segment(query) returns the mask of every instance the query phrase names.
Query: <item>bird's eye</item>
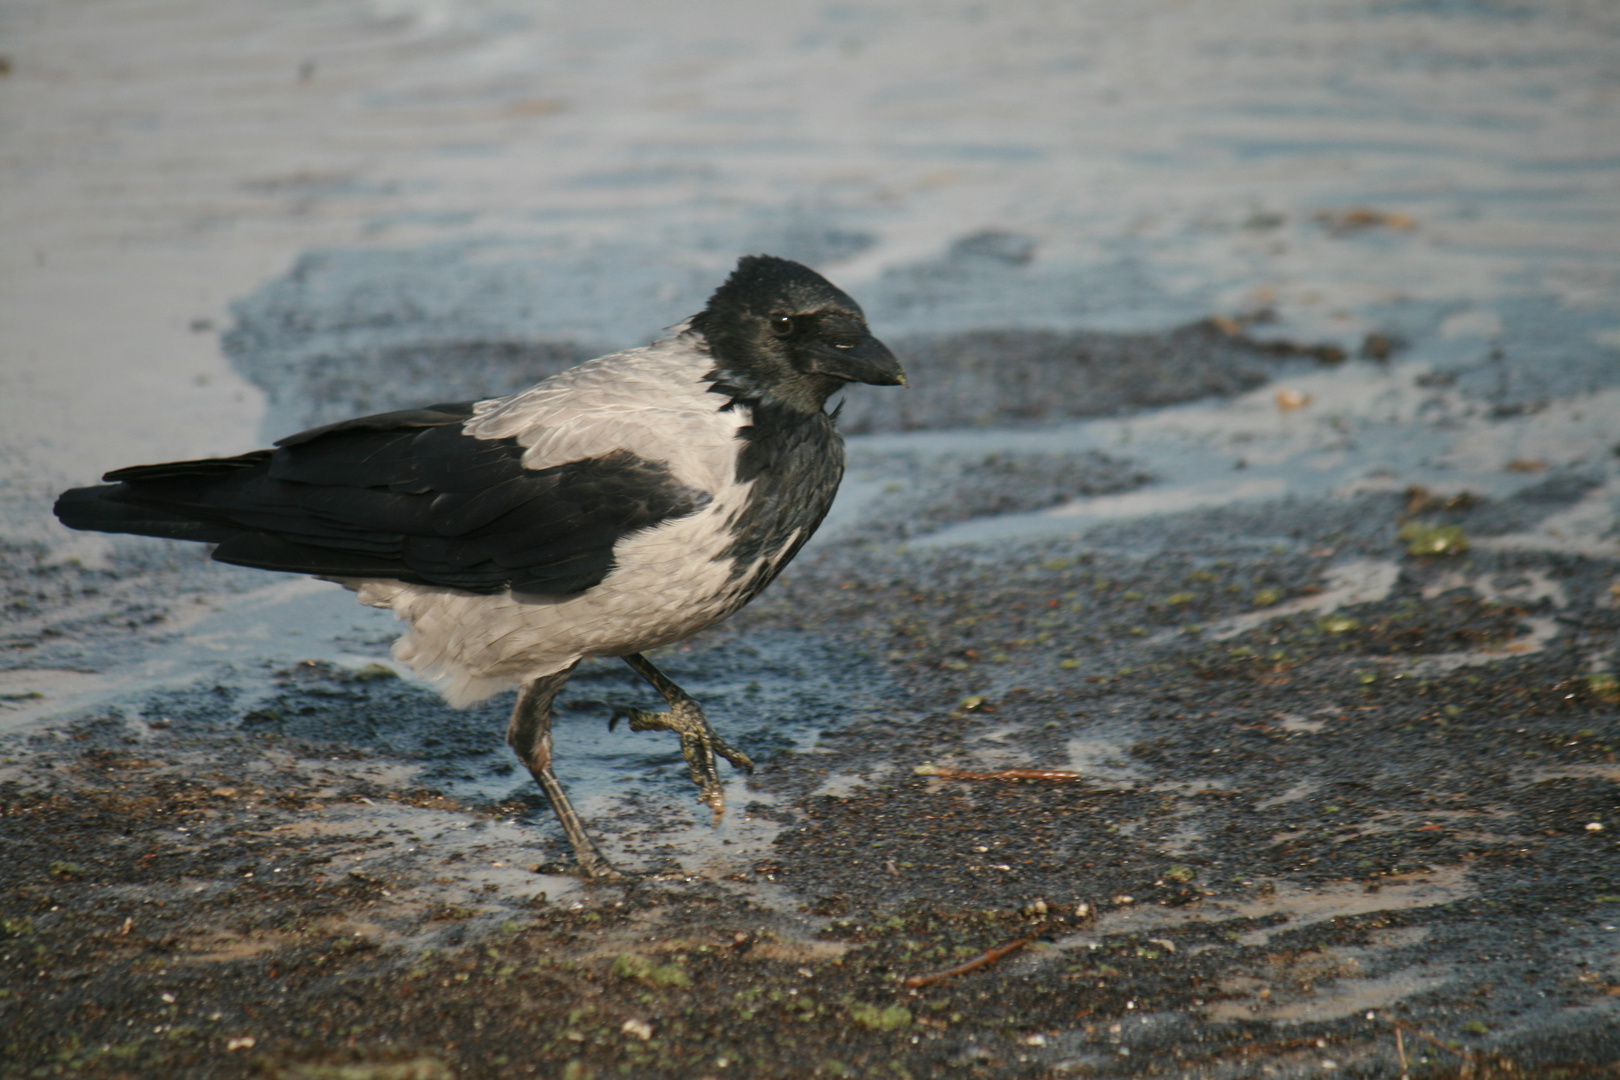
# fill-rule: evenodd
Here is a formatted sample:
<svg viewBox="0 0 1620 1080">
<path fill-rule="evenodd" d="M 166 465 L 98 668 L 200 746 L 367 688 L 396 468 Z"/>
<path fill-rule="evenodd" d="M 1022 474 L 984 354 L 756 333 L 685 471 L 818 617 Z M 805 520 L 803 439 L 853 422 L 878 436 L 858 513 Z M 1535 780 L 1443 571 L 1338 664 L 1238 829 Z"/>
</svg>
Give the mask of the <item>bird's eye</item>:
<svg viewBox="0 0 1620 1080">
<path fill-rule="evenodd" d="M 785 315 L 775 315 L 770 318 L 770 326 L 773 333 L 779 337 L 786 337 L 794 332 L 794 323 L 792 317 Z"/>
</svg>

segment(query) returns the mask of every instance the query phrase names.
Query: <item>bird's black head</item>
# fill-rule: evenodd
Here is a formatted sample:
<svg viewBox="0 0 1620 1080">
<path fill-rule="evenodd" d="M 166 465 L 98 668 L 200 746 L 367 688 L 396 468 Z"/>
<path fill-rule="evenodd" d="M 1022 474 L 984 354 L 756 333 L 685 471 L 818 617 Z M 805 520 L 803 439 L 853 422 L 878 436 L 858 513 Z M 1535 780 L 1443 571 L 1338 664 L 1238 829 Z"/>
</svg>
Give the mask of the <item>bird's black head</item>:
<svg viewBox="0 0 1620 1080">
<path fill-rule="evenodd" d="M 806 411 L 821 411 L 829 395 L 850 381 L 882 385 L 904 385 L 904 373 L 890 350 L 871 335 L 859 304 L 820 275 L 794 261 L 762 255 L 743 257 L 731 277 L 714 292 L 705 310 L 691 320 L 692 328 L 704 334 L 721 376 L 747 396 Z"/>
</svg>

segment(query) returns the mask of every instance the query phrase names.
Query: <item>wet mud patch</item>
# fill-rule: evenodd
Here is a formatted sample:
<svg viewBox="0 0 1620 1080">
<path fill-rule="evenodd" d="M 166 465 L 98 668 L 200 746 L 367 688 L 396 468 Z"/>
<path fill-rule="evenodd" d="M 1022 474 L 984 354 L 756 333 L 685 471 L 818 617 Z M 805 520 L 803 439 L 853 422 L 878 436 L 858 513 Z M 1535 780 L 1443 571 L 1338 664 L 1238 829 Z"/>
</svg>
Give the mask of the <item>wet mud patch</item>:
<svg viewBox="0 0 1620 1080">
<path fill-rule="evenodd" d="M 330 1076 L 624 1075 L 681 1077 L 730 1070 L 752 1076 L 857 1075 L 1241 1075 L 1260 1061 L 1287 1075 L 1319 1070 L 1322 1059 L 1394 1076 L 1393 1027 L 1361 1014 L 1415 996 L 1396 1018 L 1485 1059 L 1473 1016 L 1503 1017 L 1501 990 L 1481 999 L 1440 989 L 1458 950 L 1505 949 L 1557 970 L 1598 929 L 1583 910 L 1536 895 L 1469 892 L 1451 864 L 1382 882 L 1383 891 L 1251 882 L 1220 890 L 1200 866 L 1171 863 L 1141 895 L 1058 901 L 1007 880 L 996 895 L 873 903 L 858 890 L 784 910 L 725 883 L 679 876 L 621 888 L 545 893 L 527 868 L 504 867 L 499 821 L 399 787 L 360 758 L 332 759 L 291 741 L 239 736 L 200 747 L 171 728 L 145 729 L 104 716 L 72 727 L 48 771 L 8 766 L 4 782 L 5 908 L 0 934 L 6 1076 Z M 1038 823 L 1047 789 L 1011 786 L 970 817 L 976 835 L 996 842 Z M 1523 941 L 1477 935 L 1507 913 L 1527 919 Z M 1412 1060 L 1434 1076 L 1460 1075 L 1444 1055 L 1409 1046 Z M 893 823 L 866 813 L 859 828 L 881 840 Z M 1570 1001 L 1604 992 L 1589 980 L 1565 991 Z M 1328 997 L 1322 1016 L 1299 1012 Z M 1560 1048 L 1602 1037 L 1591 1029 Z"/>
<path fill-rule="evenodd" d="M 836 615 L 875 641 L 920 708 L 914 715 L 853 724 L 823 736 L 811 774 L 773 773 L 763 786 L 791 785 L 795 810 L 765 871 L 806 898 L 807 909 L 864 927 L 907 907 L 988 909 L 1015 895 L 1141 927 L 1116 939 L 1094 933 L 1071 970 L 1081 1022 L 1067 1025 L 1071 1068 L 1102 1075 L 1142 1075 L 1231 1036 L 1230 1023 L 1277 1038 L 1262 1060 L 1285 1072 L 1329 1061 L 1395 1076 L 1368 1031 L 1394 1017 L 1474 1054 L 1477 1069 L 1495 1052 L 1518 1065 L 1615 1060 L 1620 965 L 1614 829 L 1620 810 L 1620 700 L 1603 671 L 1620 630 L 1613 602 L 1614 563 L 1551 553 L 1477 551 L 1415 558 L 1398 537 L 1407 499 L 1397 494 L 1186 515 L 1161 522 L 1150 555 L 1130 552 L 1138 526 L 1097 528 L 1080 540 L 911 552 L 856 544 L 816 553 L 813 570 L 745 618 L 785 618 L 814 589 L 838 582 Z M 924 763 L 971 770 L 1075 769 L 1074 781 L 968 781 L 915 774 Z M 1309 913 L 1324 895 L 1360 900 L 1326 919 Z M 1521 529 L 1523 507 L 1467 507 Z M 1198 1061 L 1208 1075 L 1241 1074 L 1216 1054 Z M 1258 539 L 1241 525 L 1251 516 L 1269 524 Z M 1132 1055 L 1137 1019 L 1149 1058 Z"/>
<path fill-rule="evenodd" d="M 150 741 L 179 740 L 193 749 L 187 763 L 207 762 L 218 786 L 232 788 L 238 746 L 290 746 L 302 758 L 368 762 L 388 790 L 500 817 L 520 840 L 525 862 L 566 870 L 571 856 L 547 804 L 504 744 L 511 694 L 504 694 L 468 710 L 450 710 L 430 687 L 398 676 L 391 666 L 348 659 L 218 666 L 203 680 L 146 692 L 126 686 L 117 708 L 105 708 L 73 722 L 66 742 L 46 730 L 10 739 L 22 761 L 48 761 L 65 747 L 95 746 L 116 757 Z M 724 874 L 769 843 L 776 827 L 769 818 L 770 797 L 749 792 L 743 775 L 727 770 L 727 796 L 732 810 L 719 829 L 696 797 L 673 739 L 608 727 L 615 706 L 659 707 L 654 693 L 617 660 L 582 664 L 560 704 L 556 733 L 559 772 L 585 814 L 624 865 L 648 871 L 684 866 Z M 659 654 L 659 664 L 704 701 L 713 720 L 755 761 L 761 774 L 781 766 L 795 747 L 810 747 L 821 731 L 893 694 L 880 664 L 816 635 L 767 629 L 740 641 L 722 634 Z M 369 638 L 353 644 L 376 651 L 380 643 Z"/>
<path fill-rule="evenodd" d="M 906 367 L 910 386 L 905 394 L 879 394 L 859 389 L 849 392 L 840 425 L 849 434 L 937 429 L 1115 415 L 1140 409 L 1239 394 L 1264 384 L 1280 371 L 1307 364 L 1343 362 L 1346 354 L 1336 346 L 1257 341 L 1232 320 L 1204 320 L 1159 333 L 1056 332 L 1012 329 L 898 338 L 889 342 Z"/>
<path fill-rule="evenodd" d="M 465 710 L 449 709 L 430 686 L 402 678 L 382 663 L 350 668 L 325 661 L 308 661 L 271 671 L 268 686 L 247 697 L 221 685 L 200 694 L 197 688 L 150 699 L 141 714 L 194 725 L 204 723 L 386 756 L 416 766 L 420 780 L 472 806 L 514 800 L 535 810 L 538 825 L 549 827 L 549 810 L 503 741 L 513 696 L 507 692 Z M 882 668 L 810 634 L 777 630 L 737 639 L 723 633 L 654 655 L 663 670 L 702 702 L 709 716 L 751 759 L 766 765 L 853 712 L 869 711 L 889 691 Z M 662 708 L 655 693 L 619 660 L 604 658 L 582 662 L 560 696 L 557 720 L 559 768 L 565 778 L 578 771 L 585 787 L 633 785 L 635 798 L 690 803 L 690 789 L 673 739 L 609 726 L 616 707 Z"/>
<path fill-rule="evenodd" d="M 1491 403 L 1494 415 L 1502 417 L 1539 412 L 1552 401 L 1594 395 L 1620 381 L 1620 348 L 1603 337 L 1603 330 L 1612 324 L 1612 310 L 1573 310 L 1551 296 L 1525 296 L 1505 299 L 1488 318 L 1496 320 L 1495 329 L 1483 335 L 1460 334 L 1454 340 L 1462 355 L 1437 367 L 1436 374 L 1458 388 Z M 1463 308 L 1447 316 L 1462 321 L 1478 315 Z"/>
<path fill-rule="evenodd" d="M 1552 515 L 1578 505 L 1602 484 L 1594 473 L 1571 469 L 1561 469 L 1503 499 L 1483 498 L 1467 489 L 1439 494 L 1421 486 L 1408 487 L 1402 520 L 1429 526 L 1453 526 L 1461 530 L 1464 537 L 1493 537 L 1531 530 Z M 1544 462 L 1520 461 L 1516 467 L 1533 472 L 1542 472 L 1547 468 Z"/>
<path fill-rule="evenodd" d="M 893 975 L 932 961 L 882 933 L 816 935 L 811 926 L 709 885 L 650 882 L 634 890 L 581 891 L 564 900 L 485 886 L 457 903 L 448 879 L 462 868 L 364 860 L 376 839 L 365 834 L 308 836 L 296 829 L 313 808 L 282 805 L 298 785 L 225 793 L 148 779 L 164 748 L 149 745 L 145 770 L 129 767 L 90 797 L 11 783 L 4 796 L 8 836 L 48 830 L 65 848 L 33 840 L 10 844 L 0 963 L 5 971 L 3 1076 L 479 1076 L 694 1076 L 725 1069 L 752 1076 L 931 1074 L 959 1066 L 984 1075 L 1030 1075 L 1030 1059 L 1010 1031 L 1014 1008 L 993 1008 L 968 1026 L 949 993 L 897 994 Z M 1064 934 L 1085 920 L 1055 912 L 912 914 L 915 931 L 940 938 L 947 953 L 1018 935 Z M 129 841 L 97 859 L 79 848 L 111 833 Z M 201 833 L 214 842 L 188 852 L 177 834 Z M 94 771 L 106 758 L 89 753 L 72 764 Z"/>
<path fill-rule="evenodd" d="M 1215 537 L 1224 545 L 1247 540 L 1249 546 L 1291 551 L 1305 539 L 1313 539 L 1312 546 L 1345 555 L 1353 551 L 1369 555 L 1410 550 L 1410 540 L 1400 539 L 1401 526 L 1454 527 L 1460 531 L 1459 555 L 1475 540 L 1491 541 L 1533 531 L 1555 515 L 1566 512 L 1602 490 L 1590 472 L 1577 468 L 1560 470 L 1506 496 L 1492 497 L 1468 490 L 1432 491 L 1420 485 L 1408 485 L 1397 491 L 1329 498 L 1289 497 L 1280 504 L 1269 500 L 1216 507 L 1206 510 L 1103 523 L 1085 530 L 1090 545 L 1108 549 L 1185 551 L 1197 548 L 1203 537 Z M 1455 570 L 1474 564 L 1442 560 L 1426 565 Z M 1590 572 L 1604 572 L 1608 559 L 1585 563 Z"/>
<path fill-rule="evenodd" d="M 702 309 L 709 293 L 733 266 L 716 254 L 708 265 L 663 263 L 643 249 L 600 246 L 584 254 L 559 254 L 538 243 L 470 241 L 405 251 L 319 251 L 303 256 L 288 274 L 234 305 L 235 323 L 221 341 L 229 359 L 270 400 L 264 435 L 269 438 L 360 414 L 510 393 L 602 352 L 645 344 L 667 327 Z M 873 292 L 872 323 L 906 365 L 914 389 L 899 395 L 855 386 L 846 395 L 841 427 L 855 434 L 1102 416 L 1249 391 L 1281 371 L 1343 362 L 1348 354 L 1337 344 L 1267 339 L 1250 333 L 1250 324 L 1227 318 L 1199 320 L 1165 332 L 1127 333 L 1044 328 L 1073 323 L 1079 313 L 1072 298 L 1091 281 L 1092 268 L 1034 263 L 1034 241 L 973 233 L 936 258 L 887 276 Z M 704 236 L 693 241 L 701 252 L 766 250 L 815 264 L 854 253 L 873 241 L 869 234 L 826 222 L 762 227 L 739 237 Z M 963 323 L 960 290 L 1001 297 L 1014 288 L 1032 301 L 1027 315 L 1043 328 L 976 329 L 998 321 Z"/>
<path fill-rule="evenodd" d="M 612 848 L 652 876 L 638 890 L 588 889 L 550 870 L 566 854 L 524 777 L 500 773 L 505 702 L 458 714 L 382 670 L 323 662 L 249 670 L 7 745 L 4 889 L 5 1025 L 20 1075 L 308 1075 L 355 1064 L 478 1076 L 503 1054 L 512 1074 L 685 1076 L 734 1069 L 770 1076 L 899 1074 L 1011 1076 L 1320 1074 L 1324 1059 L 1371 1076 L 1399 1076 L 1395 1022 L 1412 1066 L 1436 1077 L 1511 1065 L 1526 1075 L 1615 1059 L 1620 967 L 1613 838 L 1620 833 L 1620 701 L 1594 672 L 1619 631 L 1609 562 L 1555 553 L 1480 550 L 1417 558 L 1397 536 L 1410 498 L 1396 493 L 1172 516 L 1154 530 L 1113 526 L 1036 543 L 908 550 L 856 534 L 809 551 L 774 591 L 724 629 L 659 658 L 763 764 L 754 779 L 727 783 L 738 831 L 701 839 L 689 786 L 670 744 L 603 753 L 608 703 L 648 695 L 619 664 L 592 665 L 565 692 L 563 770 L 625 792 L 586 811 Z M 1079 772 L 1072 783 L 949 780 L 915 774 L 923 763 L 983 770 L 1038 766 Z"/>
<path fill-rule="evenodd" d="M 851 471 L 867 469 L 886 477 L 881 492 L 867 503 L 853 531 L 862 538 L 900 540 L 932 532 L 947 524 L 985 517 L 1050 509 L 1082 498 L 1135 490 L 1153 481 L 1152 475 L 1127 460 L 1096 451 L 1073 455 L 1032 452 L 997 451 L 984 454 L 919 455 L 902 452 L 877 453 L 858 450 L 851 455 Z"/>
<path fill-rule="evenodd" d="M 240 593 L 262 582 L 250 574 L 211 561 L 200 546 L 122 537 L 103 539 L 98 536 L 68 552 L 39 541 L 0 541 L 0 671 L 52 668 L 91 670 L 134 658 L 150 647 L 151 638 L 137 635 L 174 629 L 177 613 L 181 623 L 210 608 L 205 596 Z M 172 599 L 178 594 L 190 596 L 191 603 L 176 605 Z M 37 513 L 49 513 L 42 503 Z"/>
</svg>

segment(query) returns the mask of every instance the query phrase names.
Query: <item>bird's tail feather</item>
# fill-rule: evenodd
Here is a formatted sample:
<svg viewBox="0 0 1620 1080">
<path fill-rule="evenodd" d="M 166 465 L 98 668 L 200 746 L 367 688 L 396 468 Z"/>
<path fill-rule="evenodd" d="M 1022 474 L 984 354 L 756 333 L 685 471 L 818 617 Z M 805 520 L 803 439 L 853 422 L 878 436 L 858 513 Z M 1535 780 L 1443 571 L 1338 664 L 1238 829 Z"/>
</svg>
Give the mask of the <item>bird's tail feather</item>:
<svg viewBox="0 0 1620 1080">
<path fill-rule="evenodd" d="M 176 539 L 217 543 L 236 530 L 213 523 L 197 521 L 131 500 L 132 491 L 126 483 L 72 489 L 62 494 L 55 503 L 54 512 L 65 525 L 80 530 L 133 534 Z"/>
</svg>

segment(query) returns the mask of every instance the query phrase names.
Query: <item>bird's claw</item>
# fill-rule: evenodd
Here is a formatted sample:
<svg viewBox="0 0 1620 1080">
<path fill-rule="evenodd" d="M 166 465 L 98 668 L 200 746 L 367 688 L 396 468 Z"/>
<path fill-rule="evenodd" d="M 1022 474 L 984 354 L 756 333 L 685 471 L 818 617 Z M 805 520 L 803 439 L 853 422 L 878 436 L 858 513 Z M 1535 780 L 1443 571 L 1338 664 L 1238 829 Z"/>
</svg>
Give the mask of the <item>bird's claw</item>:
<svg viewBox="0 0 1620 1080">
<path fill-rule="evenodd" d="M 603 861 L 588 861 L 581 858 L 578 862 L 578 870 L 581 875 L 593 884 L 629 884 L 635 881 L 635 877 Z"/>
<path fill-rule="evenodd" d="M 537 873 L 556 876 L 577 875 L 594 884 L 632 884 L 638 879 L 635 875 L 622 870 L 612 864 L 593 847 L 577 852 L 573 862 L 556 861 L 535 865 L 532 869 Z"/>
<path fill-rule="evenodd" d="M 681 701 L 665 712 L 651 712 L 634 708 L 616 708 L 610 721 L 611 731 L 620 719 L 627 719 L 631 731 L 667 730 L 679 734 L 683 756 L 688 764 L 690 778 L 700 791 L 699 800 L 710 807 L 717 825 L 726 811 L 723 786 L 717 770 L 716 755 L 725 759 L 734 767 L 751 774 L 754 766 L 750 758 L 727 743 L 710 725 L 701 709 L 695 702 Z"/>
</svg>

